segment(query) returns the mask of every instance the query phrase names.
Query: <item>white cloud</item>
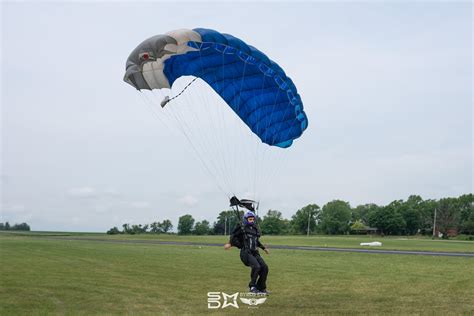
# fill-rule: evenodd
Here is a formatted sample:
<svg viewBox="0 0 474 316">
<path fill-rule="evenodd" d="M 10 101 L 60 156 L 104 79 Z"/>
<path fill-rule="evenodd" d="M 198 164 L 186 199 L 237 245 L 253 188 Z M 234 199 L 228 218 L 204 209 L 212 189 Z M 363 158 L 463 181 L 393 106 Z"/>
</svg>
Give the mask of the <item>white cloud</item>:
<svg viewBox="0 0 474 316">
<path fill-rule="evenodd" d="M 109 196 L 114 197 L 120 196 L 120 194 L 117 189 L 111 188 L 106 189 L 104 192 L 103 191 L 104 195 L 105 195 Z"/>
<path fill-rule="evenodd" d="M 193 196 L 189 195 L 185 195 L 179 199 L 179 203 L 186 206 L 190 207 L 194 206 L 198 204 L 198 199 Z"/>
<path fill-rule="evenodd" d="M 95 198 L 99 197 L 97 190 L 93 188 L 88 186 L 86 186 L 82 187 L 72 188 L 68 190 L 68 196 L 75 198 Z"/>
<path fill-rule="evenodd" d="M 114 188 L 110 188 L 103 190 L 99 190 L 93 187 L 88 186 L 85 186 L 81 187 L 77 187 L 69 189 L 67 193 L 68 196 L 73 198 L 94 199 L 109 197 L 116 197 L 120 196 L 119 192 L 115 189 Z"/>
<path fill-rule="evenodd" d="M 139 209 L 143 209 L 148 208 L 150 207 L 150 203 L 145 201 L 134 201 L 129 204 L 132 208 Z"/>
<path fill-rule="evenodd" d="M 2 212 L 17 213 L 22 213 L 26 211 L 25 205 L 21 204 L 5 204 L 7 205 L 2 205 Z"/>
</svg>

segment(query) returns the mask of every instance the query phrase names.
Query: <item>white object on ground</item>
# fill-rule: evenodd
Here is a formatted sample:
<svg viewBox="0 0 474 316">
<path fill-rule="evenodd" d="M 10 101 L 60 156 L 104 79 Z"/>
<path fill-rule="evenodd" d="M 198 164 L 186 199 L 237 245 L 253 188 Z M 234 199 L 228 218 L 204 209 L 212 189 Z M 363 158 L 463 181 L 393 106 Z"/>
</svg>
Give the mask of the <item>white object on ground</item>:
<svg viewBox="0 0 474 316">
<path fill-rule="evenodd" d="M 381 242 L 373 241 L 375 242 L 364 243 L 360 243 L 360 246 L 382 246 L 382 243 Z"/>
</svg>

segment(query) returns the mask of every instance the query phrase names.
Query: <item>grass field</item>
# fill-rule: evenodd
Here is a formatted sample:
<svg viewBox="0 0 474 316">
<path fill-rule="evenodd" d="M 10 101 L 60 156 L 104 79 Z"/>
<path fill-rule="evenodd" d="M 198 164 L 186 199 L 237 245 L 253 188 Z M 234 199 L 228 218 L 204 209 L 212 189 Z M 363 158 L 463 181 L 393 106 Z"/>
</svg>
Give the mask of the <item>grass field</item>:
<svg viewBox="0 0 474 316">
<path fill-rule="evenodd" d="M 379 241 L 383 243 L 383 247 L 373 249 L 398 250 L 440 251 L 449 252 L 465 252 L 474 253 L 474 241 L 433 239 L 425 237 L 405 237 L 401 236 L 387 237 L 361 235 L 359 236 L 336 236 L 316 235 L 311 237 L 303 236 L 264 236 L 261 241 L 269 246 L 276 245 L 305 246 L 324 247 L 355 248 L 368 248 L 360 246 L 361 242 Z M 45 237 L 92 238 L 97 238 L 115 240 L 149 240 L 170 241 L 204 243 L 219 243 L 223 244 L 228 241 L 228 236 L 184 236 L 172 234 L 149 234 L 127 235 L 109 235 L 102 233 L 82 233 L 60 232 L 13 232 L 14 235 Z M 12 231 L 7 234 L 11 235 Z"/>
<path fill-rule="evenodd" d="M 200 314 L 240 314 L 245 313 L 279 315 L 335 314 L 474 314 L 474 259 L 468 258 L 324 252 L 315 252 L 275 249 L 265 258 L 270 268 L 268 285 L 272 293 L 265 303 L 253 309 L 241 304 L 240 309 L 230 308 L 210 311 L 207 307 L 207 292 L 216 291 L 231 293 L 246 291 L 249 270 L 240 263 L 236 249 L 227 252 L 218 247 L 115 243 L 80 240 L 53 240 L 35 235 L 0 234 L 0 315 L 60 314 L 137 314 L 191 315 Z M 404 240 L 383 238 L 384 245 L 400 249 L 473 252 L 473 242 L 440 242 L 428 240 Z M 357 246 L 361 237 L 314 237 L 307 239 L 300 237 L 268 237 L 268 244 L 326 245 L 331 246 Z M 159 235 L 160 239 L 203 242 L 221 242 L 224 237 L 184 237 Z M 107 237 L 112 239 L 131 238 L 158 238 L 141 235 L 131 236 Z M 87 237 L 106 235 L 80 234 Z"/>
</svg>

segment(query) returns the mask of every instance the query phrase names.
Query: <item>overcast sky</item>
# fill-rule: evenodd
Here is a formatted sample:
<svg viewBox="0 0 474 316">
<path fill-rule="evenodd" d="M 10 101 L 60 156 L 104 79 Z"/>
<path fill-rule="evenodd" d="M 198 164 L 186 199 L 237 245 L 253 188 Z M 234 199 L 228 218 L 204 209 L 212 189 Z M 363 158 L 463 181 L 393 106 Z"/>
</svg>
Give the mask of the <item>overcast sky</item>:
<svg viewBox="0 0 474 316">
<path fill-rule="evenodd" d="M 310 203 L 322 205 L 334 199 L 344 199 L 353 206 L 369 202 L 384 204 L 416 193 L 426 199 L 461 195 L 472 191 L 472 4 L 468 2 L 404 2 L 331 3 L 124 3 L 2 3 L 1 126 L 1 222 L 19 223 L 25 221 L 35 230 L 100 231 L 126 223 L 145 223 L 170 218 L 176 227 L 178 217 L 187 213 L 199 220 L 213 220 L 228 204 L 226 195 L 221 192 L 181 135 L 172 132 L 153 115 L 137 91 L 123 82 L 124 64 L 129 54 L 143 39 L 175 29 L 205 27 L 232 34 L 257 47 L 282 66 L 298 88 L 310 123 L 306 131 L 285 154 L 283 166 L 275 171 L 261 196 L 261 213 L 271 208 L 280 210 L 287 219 L 298 209 Z M 238 192 L 248 192 L 244 184 L 239 184 Z"/>
</svg>

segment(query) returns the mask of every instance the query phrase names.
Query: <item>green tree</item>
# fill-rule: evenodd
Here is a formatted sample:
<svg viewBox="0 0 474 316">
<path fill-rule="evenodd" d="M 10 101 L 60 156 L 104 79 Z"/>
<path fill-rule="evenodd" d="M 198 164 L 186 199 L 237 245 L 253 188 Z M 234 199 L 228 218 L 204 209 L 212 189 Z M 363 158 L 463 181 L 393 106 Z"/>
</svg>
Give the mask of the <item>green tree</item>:
<svg viewBox="0 0 474 316">
<path fill-rule="evenodd" d="M 438 207 L 438 201 L 431 199 L 427 199 L 429 200 L 425 200 L 420 204 L 419 208 L 420 214 L 420 229 L 422 234 L 427 235 L 432 235 L 433 231 L 433 226 L 435 209 Z"/>
<path fill-rule="evenodd" d="M 121 233 L 119 229 L 116 227 L 114 227 L 110 229 L 107 232 L 107 234 L 113 235 L 115 234 L 119 234 Z"/>
<path fill-rule="evenodd" d="M 444 198 L 439 200 L 437 209 L 437 213 L 436 224 L 439 231 L 446 237 L 448 237 L 447 234 L 448 230 L 453 229 L 458 229 L 459 227 L 461 212 L 457 198 Z"/>
<path fill-rule="evenodd" d="M 167 233 L 172 230 L 173 226 L 172 223 L 169 219 L 165 219 L 160 223 L 158 223 L 158 227 L 161 232 L 166 233 Z"/>
<path fill-rule="evenodd" d="M 137 234 L 146 233 L 147 229 L 148 229 L 148 225 L 144 225 L 144 226 L 141 224 L 133 224 L 131 228 L 131 234 Z"/>
<path fill-rule="evenodd" d="M 307 234 L 308 228 L 308 221 L 309 223 L 309 228 L 310 234 L 315 232 L 318 223 L 321 210 L 319 206 L 315 204 L 308 204 L 302 208 L 297 211 L 292 217 L 290 224 L 293 232 L 297 234 Z"/>
<path fill-rule="evenodd" d="M 213 229 L 213 233 L 217 235 L 224 235 L 224 233 L 230 234 L 230 233 L 243 216 L 243 211 L 240 211 L 240 215 L 238 219 L 236 217 L 236 213 L 232 210 L 224 210 L 226 211 L 221 211 L 218 216 L 216 222 L 214 222 Z"/>
<path fill-rule="evenodd" d="M 194 234 L 199 235 L 208 235 L 210 231 L 210 226 L 208 221 L 206 220 L 202 220 L 204 221 L 198 222 L 195 225 L 194 232 L 193 230 Z"/>
<path fill-rule="evenodd" d="M 372 204 L 365 204 L 363 205 L 358 205 L 356 208 L 352 209 L 352 222 L 360 221 L 365 224 L 369 223 L 368 222 L 368 217 L 369 213 L 378 205 Z"/>
<path fill-rule="evenodd" d="M 123 229 L 123 233 L 128 234 L 132 234 L 132 229 L 131 229 L 129 224 L 125 223 L 127 224 L 124 224 L 122 225 Z"/>
<path fill-rule="evenodd" d="M 383 234 L 400 234 L 404 232 L 406 227 L 405 221 L 400 213 L 399 208 L 403 201 L 399 200 L 391 202 L 388 206 L 380 207 L 369 215 L 369 223 L 371 227 L 375 227 L 379 229 Z"/>
<path fill-rule="evenodd" d="M 286 223 L 282 217 L 282 216 L 281 212 L 274 210 L 268 210 L 267 214 L 264 216 L 260 226 L 263 234 L 278 235 L 282 234 L 286 232 L 288 227 L 287 221 Z"/>
<path fill-rule="evenodd" d="M 30 226 L 26 223 L 23 223 L 19 224 L 15 224 L 10 228 L 11 230 L 22 231 L 30 231 Z"/>
<path fill-rule="evenodd" d="M 154 222 L 150 224 L 150 232 L 153 233 L 161 233 L 162 231 L 160 227 L 159 226 L 159 222 Z"/>
<path fill-rule="evenodd" d="M 474 198 L 473 194 L 465 194 L 457 198 L 460 209 L 460 233 L 469 234 L 474 234 Z"/>
<path fill-rule="evenodd" d="M 363 223 L 361 219 L 357 219 L 350 227 L 350 229 L 352 232 L 359 233 L 365 230 L 366 228 L 365 224 Z"/>
<path fill-rule="evenodd" d="M 194 219 L 191 215 L 187 214 L 185 215 L 184 215 L 179 218 L 178 227 L 178 234 L 184 235 L 191 234 L 193 229 L 195 220 Z"/>
<path fill-rule="evenodd" d="M 335 200 L 330 202 L 323 206 L 321 214 L 321 227 L 324 232 L 328 234 L 343 234 L 349 231 L 350 228 L 349 225 L 351 218 L 351 208 L 348 202 L 343 201 L 339 200 Z"/>
<path fill-rule="evenodd" d="M 411 195 L 406 202 L 402 202 L 397 206 L 397 210 L 402 216 L 405 222 L 405 230 L 408 235 L 412 235 L 417 234 L 418 230 L 422 228 L 422 214 L 423 200 L 420 196 L 416 195 Z"/>
</svg>

